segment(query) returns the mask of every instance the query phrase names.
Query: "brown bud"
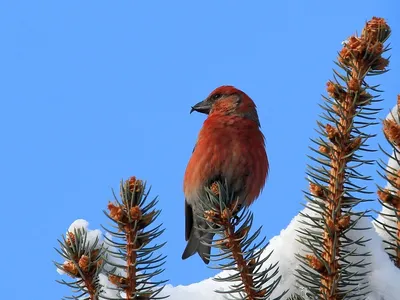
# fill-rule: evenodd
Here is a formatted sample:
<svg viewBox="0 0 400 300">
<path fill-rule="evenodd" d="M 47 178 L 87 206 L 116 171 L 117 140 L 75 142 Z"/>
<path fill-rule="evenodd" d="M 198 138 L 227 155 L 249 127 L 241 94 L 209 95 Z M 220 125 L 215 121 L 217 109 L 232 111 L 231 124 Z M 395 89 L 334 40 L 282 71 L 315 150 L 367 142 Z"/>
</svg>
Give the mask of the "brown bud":
<svg viewBox="0 0 400 300">
<path fill-rule="evenodd" d="M 311 267 L 318 272 L 321 273 L 321 274 L 326 272 L 326 269 L 324 264 L 316 257 L 312 255 L 306 255 L 306 258 L 310 267 Z"/>
<path fill-rule="evenodd" d="M 230 209 L 229 208 L 225 208 L 222 213 L 221 218 L 222 216 L 222 219 L 228 220 L 232 217 L 232 213 Z"/>
<path fill-rule="evenodd" d="M 371 104 L 372 96 L 372 95 L 365 91 L 362 91 L 359 96 L 358 98 L 357 105 L 360 106 L 365 106 Z"/>
<path fill-rule="evenodd" d="M 388 193 L 386 189 L 384 191 L 380 190 L 377 191 L 378 198 L 383 202 L 387 202 L 389 197 L 390 197 L 390 193 Z"/>
<path fill-rule="evenodd" d="M 363 47 L 363 40 L 358 37 L 354 36 L 351 36 L 348 40 L 347 44 L 346 44 L 350 50 L 361 52 L 361 50 Z"/>
<path fill-rule="evenodd" d="M 213 182 L 210 187 L 211 192 L 216 196 L 218 196 L 220 194 L 219 187 L 217 183 L 218 182 Z"/>
<path fill-rule="evenodd" d="M 394 175 L 394 180 L 392 181 L 395 188 L 399 190 L 400 190 L 400 179 L 399 175 L 395 176 Z"/>
<path fill-rule="evenodd" d="M 388 24 L 387 24 L 385 19 L 380 17 L 375 17 L 375 15 L 372 19 L 367 22 L 366 27 L 366 28 L 374 31 L 383 30 L 388 30 L 389 28 Z"/>
<path fill-rule="evenodd" d="M 327 223 L 327 227 L 329 228 L 330 232 L 334 232 L 335 230 L 335 225 L 332 219 L 329 218 L 326 223 Z"/>
<path fill-rule="evenodd" d="M 333 97 L 334 94 L 336 90 L 335 85 L 332 81 L 328 81 L 326 85 L 327 85 L 327 91 L 329 95 Z"/>
<path fill-rule="evenodd" d="M 360 136 L 359 136 L 355 138 L 351 141 L 349 148 L 350 152 L 351 151 L 358 149 L 360 147 L 362 140 Z"/>
<path fill-rule="evenodd" d="M 371 68 L 373 70 L 379 70 L 383 71 L 388 66 L 389 62 L 389 60 L 381 57 L 377 59 L 376 59 L 372 65 Z"/>
<path fill-rule="evenodd" d="M 339 54 L 338 60 L 345 65 L 347 65 L 348 64 L 351 57 L 351 53 L 349 49 L 345 46 L 346 47 L 343 47 Z"/>
<path fill-rule="evenodd" d="M 84 255 L 83 254 L 79 260 L 78 264 L 81 269 L 86 272 L 88 271 L 90 261 L 88 256 Z"/>
<path fill-rule="evenodd" d="M 348 227 L 350 223 L 350 216 L 348 215 L 341 217 L 338 222 L 338 225 L 339 229 L 343 230 L 344 229 L 348 228 Z"/>
<path fill-rule="evenodd" d="M 352 77 L 347 83 L 349 90 L 354 91 L 354 92 L 359 90 L 360 88 L 360 81 L 357 79 Z"/>
<path fill-rule="evenodd" d="M 130 215 L 133 220 L 136 221 L 140 220 L 142 216 L 142 214 L 141 210 L 139 206 L 133 206 L 135 207 L 131 207 L 130 211 Z"/>
<path fill-rule="evenodd" d="M 75 264 L 71 261 L 66 261 L 65 263 L 64 261 L 63 268 L 64 270 L 71 275 L 75 276 L 78 275 L 78 269 Z"/>
<path fill-rule="evenodd" d="M 215 211 L 211 210 L 208 210 L 204 212 L 204 216 L 206 220 L 210 222 L 214 222 L 215 220 L 216 215 L 217 217 L 217 213 Z"/>
<path fill-rule="evenodd" d="M 383 121 L 383 130 L 385 135 L 388 139 L 389 141 L 398 145 L 400 145 L 400 125 L 395 122 L 395 121 L 388 119 Z"/>
<path fill-rule="evenodd" d="M 75 236 L 72 232 L 68 232 L 67 235 L 67 237 L 66 242 L 68 246 L 72 246 L 70 245 L 75 243 Z"/>
<path fill-rule="evenodd" d="M 368 39 L 368 41 L 373 42 L 378 41 L 382 42 L 386 39 L 390 32 L 390 28 L 386 22 L 384 18 L 373 17 L 370 21 L 367 22 L 365 28 L 363 29 L 362 36 Z"/>
<path fill-rule="evenodd" d="M 327 124 L 326 123 L 326 127 L 325 127 L 328 138 L 333 141 L 338 135 L 338 131 L 337 128 L 332 126 L 333 125 Z"/>
<path fill-rule="evenodd" d="M 121 206 L 117 206 L 111 202 L 108 203 L 108 208 L 110 212 L 110 216 L 113 220 L 117 221 L 121 221 L 123 217 L 124 213 Z"/>
<path fill-rule="evenodd" d="M 349 59 L 361 59 L 363 56 L 365 52 L 367 47 L 367 43 L 366 40 L 355 36 L 351 36 L 346 44 L 346 46 L 349 50 L 350 51 L 350 55 Z"/>
<path fill-rule="evenodd" d="M 372 55 L 379 56 L 382 54 L 383 50 L 383 44 L 381 42 L 377 42 L 374 44 L 369 44 L 367 48 L 368 53 L 371 53 Z"/>
<path fill-rule="evenodd" d="M 399 195 L 396 195 L 391 193 L 391 192 L 387 189 L 382 190 L 384 191 L 380 190 L 377 191 L 378 197 L 381 201 L 391 205 L 398 209 L 400 208 L 400 200 Z M 400 192 L 396 193 L 398 194 Z"/>
<path fill-rule="evenodd" d="M 110 282 L 119 287 L 125 285 L 126 285 L 127 281 L 125 280 L 127 279 L 121 276 L 115 275 L 109 275 L 108 278 Z"/>
<path fill-rule="evenodd" d="M 327 91 L 330 97 L 334 98 L 340 101 L 341 100 L 343 100 L 346 93 L 344 89 L 339 85 L 330 81 L 328 81 L 326 85 L 327 85 Z"/>
<path fill-rule="evenodd" d="M 317 197 L 322 197 L 323 195 L 323 191 L 322 187 L 314 183 L 310 183 L 309 185 L 309 189 L 311 193 L 312 194 Z"/>
<path fill-rule="evenodd" d="M 320 145 L 319 147 L 319 151 L 322 153 L 329 155 L 330 153 L 330 148 L 326 147 L 327 146 Z"/>
<path fill-rule="evenodd" d="M 140 180 L 136 179 L 135 175 L 134 177 L 133 175 L 131 178 L 130 176 L 128 183 L 129 181 L 129 190 L 133 193 L 135 188 L 135 192 L 141 192 L 143 188 L 143 182 Z"/>
</svg>

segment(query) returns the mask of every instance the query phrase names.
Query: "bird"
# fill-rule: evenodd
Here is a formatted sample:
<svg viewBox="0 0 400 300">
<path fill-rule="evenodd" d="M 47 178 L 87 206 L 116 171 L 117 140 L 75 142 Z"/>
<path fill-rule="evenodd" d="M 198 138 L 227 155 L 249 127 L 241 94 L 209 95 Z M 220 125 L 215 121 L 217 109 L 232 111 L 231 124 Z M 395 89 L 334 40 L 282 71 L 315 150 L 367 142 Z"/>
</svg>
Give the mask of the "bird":
<svg viewBox="0 0 400 300">
<path fill-rule="evenodd" d="M 197 252 L 205 264 L 209 264 L 211 248 L 210 244 L 215 234 L 209 232 L 205 233 L 202 229 L 207 229 L 207 223 L 195 213 L 200 209 L 200 199 L 205 199 L 206 193 L 205 187 L 217 181 L 226 182 L 228 189 L 236 195 L 239 205 L 249 206 L 258 198 L 265 184 L 269 171 L 269 163 L 266 151 L 264 135 L 261 131 L 261 127 L 255 103 L 246 93 L 230 85 L 224 85 L 213 90 L 206 99 L 192 106 L 190 113 L 194 111 L 208 115 L 198 135 L 197 141 L 185 171 L 183 186 L 185 201 L 185 239 L 187 243 L 181 258 L 186 259 Z"/>
</svg>

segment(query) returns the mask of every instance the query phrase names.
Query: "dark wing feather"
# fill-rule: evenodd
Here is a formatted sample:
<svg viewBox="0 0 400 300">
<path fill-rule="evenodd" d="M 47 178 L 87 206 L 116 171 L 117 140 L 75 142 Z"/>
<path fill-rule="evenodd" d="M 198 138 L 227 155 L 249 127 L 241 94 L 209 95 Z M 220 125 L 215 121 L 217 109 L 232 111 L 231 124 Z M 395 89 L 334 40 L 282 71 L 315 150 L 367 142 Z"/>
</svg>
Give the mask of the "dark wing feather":
<svg viewBox="0 0 400 300">
<path fill-rule="evenodd" d="M 185 198 L 185 240 L 187 241 L 189 238 L 192 231 L 193 225 L 193 209 L 187 202 Z"/>
</svg>

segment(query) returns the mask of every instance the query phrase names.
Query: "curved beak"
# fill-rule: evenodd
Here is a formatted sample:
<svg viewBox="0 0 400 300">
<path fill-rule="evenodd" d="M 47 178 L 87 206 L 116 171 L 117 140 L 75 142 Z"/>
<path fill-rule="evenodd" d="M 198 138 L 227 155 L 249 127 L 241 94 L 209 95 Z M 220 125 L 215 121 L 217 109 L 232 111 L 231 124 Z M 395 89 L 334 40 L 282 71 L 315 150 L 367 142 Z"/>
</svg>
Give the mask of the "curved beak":
<svg viewBox="0 0 400 300">
<path fill-rule="evenodd" d="M 209 113 L 211 109 L 211 103 L 210 103 L 207 98 L 206 100 L 204 100 L 191 107 L 191 109 L 190 113 L 192 113 L 194 111 L 201 112 L 199 113 L 209 114 Z"/>
</svg>

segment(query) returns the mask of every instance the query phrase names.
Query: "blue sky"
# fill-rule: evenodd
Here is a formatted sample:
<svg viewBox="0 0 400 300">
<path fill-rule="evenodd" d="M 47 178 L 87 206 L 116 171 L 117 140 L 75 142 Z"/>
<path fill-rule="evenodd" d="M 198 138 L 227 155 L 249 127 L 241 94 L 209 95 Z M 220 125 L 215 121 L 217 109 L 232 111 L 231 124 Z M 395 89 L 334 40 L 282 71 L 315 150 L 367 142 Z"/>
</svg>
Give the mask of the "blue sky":
<svg viewBox="0 0 400 300">
<path fill-rule="evenodd" d="M 395 102 L 399 88 L 400 68 L 400 37 L 399 4 L 395 1 L 339 1 L 329 3 L 321 1 L 180 1 L 2 1 L 0 5 L 0 35 L 2 43 L 0 50 L 0 122 L 1 140 L 0 179 L 2 192 L 0 225 L 3 231 L 0 254 L 3 260 L 0 284 L 3 299 L 59 299 L 70 291 L 54 282 L 59 277 L 51 260 L 60 260 L 53 248 L 57 246 L 56 241 L 77 218 L 87 219 L 92 230 L 108 222 L 102 211 L 112 197 L 111 188 L 118 189 L 119 181 L 132 175 L 147 180 L 152 187 L 152 195 L 160 197 L 159 208 L 163 210 L 160 220 L 167 230 L 160 241 L 168 240 L 163 252 L 168 256 L 165 275 L 173 285 L 197 282 L 215 274 L 196 257 L 182 262 L 181 255 L 185 245 L 182 181 L 185 168 L 205 115 L 189 114 L 190 106 L 205 98 L 218 85 L 232 84 L 248 93 L 257 104 L 262 128 L 266 138 L 271 170 L 267 185 L 254 207 L 255 217 L 254 228 L 263 224 L 263 234 L 270 238 L 284 229 L 301 208 L 302 190 L 306 188 L 305 171 L 310 137 L 315 137 L 315 123 L 326 81 L 331 78 L 333 63 L 344 39 L 363 26 L 365 21 L 375 15 L 385 17 L 393 29 L 391 71 L 377 79 L 382 85 L 385 101 L 380 104 L 383 110 L 379 117 L 383 118 Z M 373 166 L 365 169 L 381 184 Z M 371 144 L 383 141 L 380 127 L 374 127 L 379 136 Z M 377 158 L 384 156 L 378 152 L 370 157 Z"/>
</svg>

